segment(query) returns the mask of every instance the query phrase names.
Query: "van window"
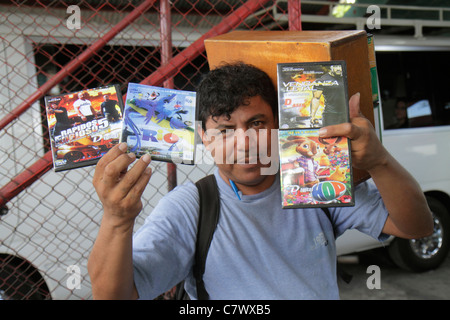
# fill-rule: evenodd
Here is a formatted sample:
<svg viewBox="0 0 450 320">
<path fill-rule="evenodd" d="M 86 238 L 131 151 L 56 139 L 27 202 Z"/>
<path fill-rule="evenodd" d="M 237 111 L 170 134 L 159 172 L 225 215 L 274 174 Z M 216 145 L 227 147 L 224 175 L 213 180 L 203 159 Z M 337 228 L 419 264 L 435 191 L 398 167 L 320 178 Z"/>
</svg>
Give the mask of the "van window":
<svg viewBox="0 0 450 320">
<path fill-rule="evenodd" d="M 390 129 L 433 126 L 450 125 L 450 51 L 414 51 L 384 52 L 376 52 L 377 65 L 383 114 L 384 129 Z"/>
</svg>

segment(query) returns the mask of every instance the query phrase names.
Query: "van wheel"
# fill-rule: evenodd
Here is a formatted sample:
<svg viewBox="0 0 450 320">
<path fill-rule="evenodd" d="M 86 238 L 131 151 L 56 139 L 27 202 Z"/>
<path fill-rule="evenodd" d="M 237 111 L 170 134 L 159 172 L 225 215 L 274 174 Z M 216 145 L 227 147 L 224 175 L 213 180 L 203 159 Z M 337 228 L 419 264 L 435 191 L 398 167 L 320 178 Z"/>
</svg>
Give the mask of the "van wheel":
<svg viewBox="0 0 450 320">
<path fill-rule="evenodd" d="M 431 197 L 427 197 L 428 204 L 433 216 L 434 224 L 434 230 L 431 236 L 419 239 L 412 239 L 412 240 L 396 238 L 389 247 L 389 255 L 396 265 L 404 269 L 415 272 L 421 272 L 437 268 L 446 258 L 450 248 L 450 216 L 445 206 L 437 200 Z"/>
</svg>

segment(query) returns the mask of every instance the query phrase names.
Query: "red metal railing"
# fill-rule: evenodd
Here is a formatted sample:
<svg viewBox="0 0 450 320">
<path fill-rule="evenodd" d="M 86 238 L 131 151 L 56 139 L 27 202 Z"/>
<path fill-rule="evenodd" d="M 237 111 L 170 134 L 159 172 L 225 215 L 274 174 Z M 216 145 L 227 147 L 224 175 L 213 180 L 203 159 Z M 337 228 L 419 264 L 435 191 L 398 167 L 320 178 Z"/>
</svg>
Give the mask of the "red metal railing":
<svg viewBox="0 0 450 320">
<path fill-rule="evenodd" d="M 60 92 L 71 92 L 95 86 L 118 83 L 124 93 L 127 82 L 140 82 L 144 84 L 191 90 L 207 67 L 204 43 L 205 39 L 237 29 L 286 30 L 288 24 L 276 20 L 280 13 L 287 15 L 287 9 L 299 8 L 300 1 L 251 0 L 195 1 L 168 0 L 102 1 L 79 0 L 78 4 L 82 13 L 80 30 L 70 30 L 65 26 L 67 2 L 49 0 L 0 3 L 0 18 L 3 22 L 0 28 L 0 69 L 2 90 L 0 90 L 0 181 L 0 268 L 0 298 L 35 299 L 33 292 L 41 292 L 43 297 L 86 299 L 90 297 L 90 284 L 85 265 L 102 216 L 102 209 L 91 182 L 93 168 L 88 167 L 64 172 L 52 173 L 52 151 L 42 153 L 42 149 L 48 150 L 48 136 L 43 97 Z M 211 172 L 213 165 L 177 166 L 153 163 L 153 177 L 142 197 L 145 210 L 136 218 L 136 228 L 140 225 L 161 197 L 180 182 L 193 181 Z M 65 269 L 69 264 L 81 267 L 82 290 L 70 289 L 66 282 Z M 273 7 L 277 7 L 277 17 L 271 15 Z M 192 41 L 191 34 L 201 34 Z"/>
<path fill-rule="evenodd" d="M 159 86 L 165 81 L 173 76 L 184 66 L 204 51 L 204 40 L 230 31 L 238 26 L 247 17 L 269 1 L 270 0 L 254 0 L 247 1 L 235 11 L 222 20 L 222 22 L 212 28 L 184 50 L 172 58 L 168 59 L 168 54 L 166 49 L 164 64 L 148 77 L 144 79 L 141 83 L 150 85 Z M 17 118 L 31 106 L 34 102 L 43 97 L 46 93 L 80 65 L 91 57 L 110 41 L 113 38 L 154 4 L 155 0 L 147 0 L 135 9 L 124 19 L 109 31 L 104 37 L 99 39 L 87 49 L 79 56 L 62 69 L 8 115 L 0 120 L 0 130 Z M 50 150 L 39 160 L 20 174 L 14 178 L 6 185 L 0 189 L 0 207 L 4 207 L 6 203 L 30 185 L 51 168 L 52 164 L 51 160 L 52 158 Z M 169 164 L 169 189 L 172 189 L 176 184 L 176 172 L 173 166 Z M 166 23 L 162 23 L 162 27 L 161 31 L 167 30 L 168 7 L 162 3 L 161 15 Z M 300 12 L 300 1 L 292 1 L 296 13 Z M 166 33 L 163 43 L 169 39 L 166 31 Z M 171 44 L 166 43 L 165 47 L 171 48 Z M 298 29 L 299 19 L 294 26 Z"/>
</svg>

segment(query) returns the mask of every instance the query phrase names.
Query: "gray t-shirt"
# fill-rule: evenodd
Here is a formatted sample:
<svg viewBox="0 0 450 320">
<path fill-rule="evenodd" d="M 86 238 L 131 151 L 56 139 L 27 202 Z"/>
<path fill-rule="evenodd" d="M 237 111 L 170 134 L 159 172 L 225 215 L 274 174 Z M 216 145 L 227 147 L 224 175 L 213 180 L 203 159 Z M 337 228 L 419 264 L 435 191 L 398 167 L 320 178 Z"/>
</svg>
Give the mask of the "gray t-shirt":
<svg viewBox="0 0 450 320">
<path fill-rule="evenodd" d="M 219 186 L 221 212 L 219 222 L 208 253 L 204 277 L 205 287 L 211 299 L 339 299 L 336 275 L 336 250 L 332 224 L 321 209 L 282 209 L 279 176 L 270 188 L 256 195 L 242 195 L 241 201 L 215 170 L 215 175 Z M 176 188 L 162 199 L 134 236 L 133 251 L 134 277 L 140 299 L 152 299 L 171 288 L 182 280 L 186 278 L 186 289 L 192 300 L 196 298 L 195 280 L 192 274 L 199 204 L 198 191 L 192 182 Z M 387 212 L 380 196 L 373 184 L 366 182 L 355 187 L 356 206 L 329 208 L 335 229 L 338 236 L 348 229 L 355 228 L 381 241 L 388 237 L 381 233 L 387 217 Z"/>
</svg>

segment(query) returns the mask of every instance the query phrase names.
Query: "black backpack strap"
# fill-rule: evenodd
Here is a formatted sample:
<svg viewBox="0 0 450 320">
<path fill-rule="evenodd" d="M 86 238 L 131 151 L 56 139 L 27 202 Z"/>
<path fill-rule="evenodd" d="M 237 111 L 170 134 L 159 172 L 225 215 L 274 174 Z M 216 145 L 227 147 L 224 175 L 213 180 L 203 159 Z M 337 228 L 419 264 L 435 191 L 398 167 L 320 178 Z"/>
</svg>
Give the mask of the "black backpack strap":
<svg viewBox="0 0 450 320">
<path fill-rule="evenodd" d="M 205 271 L 206 257 L 219 219 L 220 207 L 220 201 L 216 179 L 212 173 L 196 182 L 196 185 L 199 191 L 200 205 L 198 225 L 196 246 L 195 259 L 193 271 L 197 286 L 197 296 L 199 300 L 206 300 L 210 298 L 205 288 L 203 280 L 203 275 Z"/>
<path fill-rule="evenodd" d="M 333 233 L 336 239 L 336 231 L 334 227 L 333 220 L 332 220 L 330 212 L 328 208 L 327 207 L 323 207 L 321 208 L 328 218 L 331 223 L 333 229 Z"/>
</svg>

